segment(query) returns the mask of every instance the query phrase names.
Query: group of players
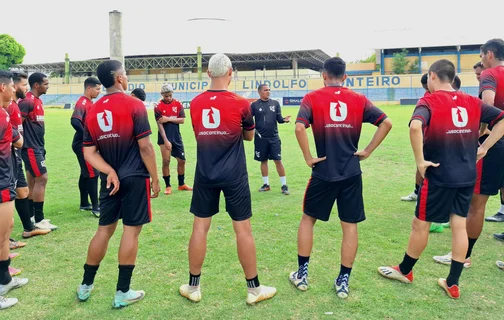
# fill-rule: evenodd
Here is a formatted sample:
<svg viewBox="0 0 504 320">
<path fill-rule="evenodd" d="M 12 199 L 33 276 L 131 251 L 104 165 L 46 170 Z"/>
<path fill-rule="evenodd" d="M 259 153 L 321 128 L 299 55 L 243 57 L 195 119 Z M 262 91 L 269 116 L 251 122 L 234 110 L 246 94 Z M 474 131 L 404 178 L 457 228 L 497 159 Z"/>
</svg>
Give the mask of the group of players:
<svg viewBox="0 0 504 320">
<path fill-rule="evenodd" d="M 504 141 L 504 41 L 491 39 L 481 47 L 482 62 L 486 70 L 481 75 L 481 100 L 454 89 L 455 67 L 449 60 L 439 60 L 430 67 L 427 79 L 427 94 L 418 102 L 410 122 L 410 139 L 420 177 L 415 215 L 407 251 L 398 266 L 377 268 L 381 276 L 407 283 L 413 282 L 413 268 L 426 246 L 431 223 L 449 223 L 452 230 L 452 252 L 449 256 L 450 273 L 437 282 L 451 298 L 460 298 L 459 278 L 481 229 L 486 200 L 503 186 L 504 171 L 495 162 L 504 148 L 498 148 Z M 261 285 L 258 277 L 255 244 L 251 229 L 251 199 L 243 140 L 256 140 L 255 159 L 260 161 L 264 181 L 260 191 L 269 191 L 267 159 L 275 160 L 282 184 L 282 193 L 288 194 L 285 173 L 280 161 L 280 146 L 276 123 L 289 122 L 290 117 L 282 118 L 279 104 L 269 99 L 269 87 L 259 87 L 260 100 L 252 104 L 228 90 L 233 71 L 230 59 L 225 54 L 216 54 L 210 59 L 207 73 L 211 80 L 210 88 L 192 100 L 190 114 L 197 145 L 197 162 L 193 189 L 184 183 L 185 156 L 178 126 L 184 122 L 185 115 L 182 106 L 172 98 L 173 90 L 168 84 L 161 88 L 162 99 L 154 110 L 158 127 L 158 141 L 163 157 L 163 176 L 166 186 L 164 194 L 171 194 L 169 163 L 171 155 L 177 159 L 179 190 L 193 190 L 190 212 L 194 214 L 193 230 L 189 243 L 189 280 L 179 288 L 181 296 L 198 303 L 202 297 L 200 278 L 212 216 L 218 213 L 220 193 L 224 194 L 227 211 L 233 221 L 239 257 L 245 276 L 248 291 L 246 302 L 251 305 L 271 298 L 276 294 L 276 288 Z M 94 288 L 94 279 L 120 218 L 123 225 L 118 262 L 119 273 L 113 307 L 120 308 L 142 300 L 146 292 L 131 289 L 130 284 L 138 250 L 138 238 L 143 225 L 152 221 L 151 200 L 161 192 L 154 148 L 150 140 L 151 130 L 141 91 L 125 94 L 128 78 L 121 62 L 109 60 L 100 64 L 95 78 L 86 79 L 84 96 L 77 103 L 71 122 L 76 131 L 72 146 L 82 168 L 79 184 L 81 192 L 81 209 L 93 212 L 99 219 L 98 229 L 89 245 L 82 282 L 76 290 L 79 301 L 88 300 Z M 298 269 L 289 275 L 290 281 L 298 290 L 308 290 L 308 267 L 313 244 L 313 229 L 317 220 L 328 221 L 335 202 L 343 231 L 340 272 L 334 283 L 337 296 L 345 299 L 349 294 L 349 279 L 357 252 L 358 237 L 357 224 L 365 220 L 360 162 L 368 158 L 387 136 L 392 127 L 392 121 L 363 95 L 344 87 L 346 64 L 341 58 L 329 58 L 323 65 L 324 88 L 308 93 L 303 99 L 296 121 L 295 133 L 306 164 L 313 170 L 303 199 L 303 212 L 298 231 Z M 27 216 L 34 217 L 35 223 L 22 222 L 27 236 L 34 231 L 47 233 L 56 228 L 43 216 L 43 191 L 48 178 L 45 167 L 43 108 L 39 96 L 47 91 L 47 78 L 40 74 L 32 74 L 29 79 L 31 90 L 19 103 L 21 124 L 14 124 L 7 110 L 20 96 L 14 88 L 21 82 L 10 73 L 0 71 L 0 129 L 3 135 L 0 144 L 1 180 L 0 229 L 0 297 L 26 284 L 28 280 L 11 276 L 8 270 L 10 263 L 9 237 L 13 224 L 14 198 L 29 199 Z M 363 122 L 377 126 L 374 136 L 364 149 L 357 149 Z M 28 180 L 28 196 L 19 184 L 20 170 L 19 152 L 26 167 Z M 318 157 L 312 157 L 306 130 L 311 126 Z M 0 309 L 15 305 L 17 299 L 1 297 Z M 91 101 L 100 94 L 101 85 L 108 92 L 96 102 Z M 99 174 L 102 178 L 98 201 L 96 191 Z"/>
</svg>

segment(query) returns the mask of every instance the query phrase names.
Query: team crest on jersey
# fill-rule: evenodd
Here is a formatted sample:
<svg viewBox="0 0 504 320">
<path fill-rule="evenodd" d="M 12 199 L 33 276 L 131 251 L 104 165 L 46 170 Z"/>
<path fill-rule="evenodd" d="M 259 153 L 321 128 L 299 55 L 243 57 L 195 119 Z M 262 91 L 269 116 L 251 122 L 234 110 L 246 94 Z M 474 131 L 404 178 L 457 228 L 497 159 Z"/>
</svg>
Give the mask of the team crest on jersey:
<svg viewBox="0 0 504 320">
<path fill-rule="evenodd" d="M 275 106 L 269 106 L 270 110 L 270 111 L 275 112 Z"/>
<path fill-rule="evenodd" d="M 107 110 L 103 110 L 105 111 L 97 114 L 97 118 L 100 129 L 104 132 L 108 132 L 112 130 L 113 123 L 113 119 L 111 111 Z"/>
<path fill-rule="evenodd" d="M 177 113 L 178 106 L 177 108 L 177 106 L 173 106 L 175 107 L 172 107 L 172 111 L 175 113 Z"/>
<path fill-rule="evenodd" d="M 202 112 L 202 123 L 205 128 L 210 129 L 214 129 L 219 127 L 220 123 L 220 111 L 217 109 L 213 107 L 209 108 L 211 109 L 203 109 Z"/>
<path fill-rule="evenodd" d="M 466 126 L 468 122 L 468 114 L 466 108 L 465 108 L 458 106 L 456 108 L 452 108 L 452 117 L 453 123 L 457 128 L 461 128 Z"/>
<path fill-rule="evenodd" d="M 330 105 L 330 119 L 336 122 L 340 122 L 344 121 L 347 117 L 348 112 L 346 103 L 340 101 L 336 102 L 331 102 Z"/>
<path fill-rule="evenodd" d="M 82 101 L 82 105 L 86 105 L 87 101 L 85 99 Z"/>
</svg>

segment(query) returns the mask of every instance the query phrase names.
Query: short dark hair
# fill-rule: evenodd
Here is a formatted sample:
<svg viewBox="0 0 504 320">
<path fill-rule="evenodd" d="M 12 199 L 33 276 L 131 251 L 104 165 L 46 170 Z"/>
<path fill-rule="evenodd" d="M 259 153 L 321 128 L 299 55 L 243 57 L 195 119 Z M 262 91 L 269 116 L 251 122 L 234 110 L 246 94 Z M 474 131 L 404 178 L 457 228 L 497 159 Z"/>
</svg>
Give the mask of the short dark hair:
<svg viewBox="0 0 504 320">
<path fill-rule="evenodd" d="M 492 51 L 497 59 L 503 62 L 504 58 L 504 40 L 496 38 L 489 40 L 482 46 L 481 47 L 481 52 L 485 53 L 485 54 L 489 52 L 487 51 Z"/>
<path fill-rule="evenodd" d="M 8 84 L 12 79 L 12 72 L 1 70 L 0 71 L 0 83 L 4 84 Z"/>
<path fill-rule="evenodd" d="M 136 97 L 142 101 L 145 101 L 146 99 L 146 94 L 144 90 L 140 88 L 135 88 L 131 93 Z"/>
<path fill-rule="evenodd" d="M 432 72 L 436 74 L 442 82 L 446 82 L 453 83 L 453 81 L 455 77 L 455 68 L 454 64 L 450 61 L 446 59 L 442 59 L 433 63 L 429 69 L 429 73 Z"/>
<path fill-rule="evenodd" d="M 260 84 L 257 89 L 259 91 L 260 91 L 265 87 L 269 85 L 266 84 Z"/>
<path fill-rule="evenodd" d="M 453 81 L 453 86 L 455 90 L 459 90 L 461 87 L 461 80 L 458 75 L 455 75 L 455 77 Z"/>
<path fill-rule="evenodd" d="M 108 60 L 103 62 L 98 66 L 97 70 L 97 74 L 98 78 L 105 87 L 105 88 L 109 88 L 113 86 L 115 83 L 115 72 L 122 68 L 122 63 L 116 60 Z"/>
<path fill-rule="evenodd" d="M 337 78 L 342 78 L 344 75 L 346 71 L 346 64 L 344 60 L 339 57 L 334 57 L 328 59 L 324 62 L 323 69 L 330 77 Z"/>
<path fill-rule="evenodd" d="M 484 69 L 484 67 L 481 61 L 477 62 L 473 67 L 473 69 L 475 69 L 479 68 Z"/>
<path fill-rule="evenodd" d="M 38 72 L 34 72 L 36 73 L 32 73 L 29 77 L 28 80 L 30 87 L 32 87 L 36 84 L 42 84 L 44 80 L 44 78 L 48 78 L 47 77 L 45 74 Z"/>
<path fill-rule="evenodd" d="M 23 79 L 28 79 L 28 77 L 26 73 L 20 72 L 12 72 L 12 77 L 13 81 L 15 84 L 20 82 L 22 78 Z"/>
<path fill-rule="evenodd" d="M 428 79 L 428 73 L 425 73 L 421 78 L 421 84 L 424 85 L 422 86 L 427 85 Z"/>
<path fill-rule="evenodd" d="M 101 83 L 97 78 L 93 77 L 88 77 L 84 82 L 84 89 L 87 89 L 89 87 L 94 87 L 98 85 L 101 85 Z"/>
</svg>

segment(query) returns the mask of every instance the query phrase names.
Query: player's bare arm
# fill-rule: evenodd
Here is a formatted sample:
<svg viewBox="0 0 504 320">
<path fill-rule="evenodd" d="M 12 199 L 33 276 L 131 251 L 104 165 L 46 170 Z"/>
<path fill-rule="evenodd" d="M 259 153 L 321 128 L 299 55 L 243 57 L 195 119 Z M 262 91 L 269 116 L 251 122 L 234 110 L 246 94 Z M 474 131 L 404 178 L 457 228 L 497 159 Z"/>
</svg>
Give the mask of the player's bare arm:
<svg viewBox="0 0 504 320">
<path fill-rule="evenodd" d="M 484 90 L 482 93 L 482 99 L 484 103 L 489 105 L 494 106 L 495 96 L 495 92 L 491 90 Z M 490 134 L 490 130 L 488 130 L 488 124 L 484 123 L 481 123 L 480 128 L 480 137 L 487 134 Z"/>
<path fill-rule="evenodd" d="M 177 124 L 184 124 L 185 120 L 185 118 L 172 117 L 168 117 L 164 116 L 161 118 L 167 118 L 162 120 L 166 120 L 166 122 Z"/>
<path fill-rule="evenodd" d="M 369 157 L 372 153 L 382 142 L 388 134 L 392 128 L 392 122 L 388 117 L 379 125 L 372 139 L 366 148 L 360 151 L 358 151 L 353 155 L 359 156 L 360 160 L 364 160 Z"/>
<path fill-rule="evenodd" d="M 493 127 L 490 133 L 490 134 L 485 140 L 479 147 L 477 153 L 477 160 L 483 158 L 491 147 L 504 136 L 504 121 L 501 120 Z"/>
<path fill-rule="evenodd" d="M 172 149 L 172 145 L 171 143 L 167 138 L 166 133 L 163 126 L 161 122 L 157 122 L 158 129 L 161 136 L 163 140 L 165 148 L 169 151 L 173 150 Z"/>
<path fill-rule="evenodd" d="M 243 139 L 247 141 L 252 141 L 254 137 L 254 133 L 255 131 L 254 129 L 250 130 L 243 129 Z"/>
<path fill-rule="evenodd" d="M 145 165 L 150 175 L 151 179 L 151 188 L 153 193 L 150 197 L 154 198 L 158 197 L 160 190 L 159 180 L 157 170 L 156 161 L 156 157 L 154 148 L 148 136 L 138 140 L 139 150 L 140 148 L 140 154 Z"/>
<path fill-rule="evenodd" d="M 114 195 L 119 191 L 120 185 L 119 179 L 115 171 L 103 158 L 97 150 L 96 146 L 86 146 L 83 151 L 85 160 L 94 167 L 94 168 L 107 175 L 107 189 L 113 185 L 113 188 L 109 195 Z"/>
<path fill-rule="evenodd" d="M 19 135 L 19 139 L 15 142 L 12 143 L 12 145 L 16 148 L 21 149 L 23 145 L 24 140 L 23 139 L 22 135 Z"/>
<path fill-rule="evenodd" d="M 315 166 L 315 164 L 326 159 L 326 157 L 325 156 L 321 158 L 313 158 L 310 151 L 305 125 L 301 123 L 297 123 L 296 126 L 295 132 L 298 143 L 302 151 L 305 160 L 307 165 L 311 168 Z"/>
<path fill-rule="evenodd" d="M 422 178 L 425 178 L 425 173 L 428 167 L 432 166 L 437 167 L 441 164 L 437 163 L 434 163 L 430 161 L 426 161 L 424 158 L 423 149 L 423 125 L 422 121 L 418 120 L 412 120 L 410 124 L 410 140 L 414 155 L 416 164 L 420 174 L 421 174 Z"/>
</svg>

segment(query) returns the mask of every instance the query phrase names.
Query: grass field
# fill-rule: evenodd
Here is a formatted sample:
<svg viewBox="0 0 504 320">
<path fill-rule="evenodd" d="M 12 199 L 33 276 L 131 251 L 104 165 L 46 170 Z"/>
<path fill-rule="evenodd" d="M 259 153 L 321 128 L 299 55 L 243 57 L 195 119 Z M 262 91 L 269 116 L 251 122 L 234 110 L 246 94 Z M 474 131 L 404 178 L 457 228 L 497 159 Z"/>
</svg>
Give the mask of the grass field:
<svg viewBox="0 0 504 320">
<path fill-rule="evenodd" d="M 46 217 L 60 228 L 47 236 L 29 239 L 27 247 L 16 250 L 23 255 L 13 262 L 31 280 L 26 287 L 10 292 L 8 296 L 17 298 L 21 301 L 13 308 L 0 312 L 0 319 L 307 319 L 502 319 L 504 315 L 504 272 L 495 267 L 495 260 L 504 258 L 504 245 L 493 239 L 492 234 L 504 231 L 504 224 L 485 224 L 483 233 L 474 250 L 472 268 L 463 272 L 461 280 L 462 298 L 457 301 L 451 300 L 437 285 L 437 278 L 447 276 L 450 267 L 433 263 L 432 256 L 450 252 L 450 231 L 431 235 L 429 246 L 416 266 L 416 280 L 411 286 L 387 280 L 377 274 L 377 266 L 399 263 L 405 251 L 415 204 L 402 202 L 398 198 L 412 192 L 415 168 L 409 141 L 407 124 L 413 107 L 389 106 L 382 108 L 393 121 L 394 127 L 385 141 L 373 155 L 362 163 L 367 220 L 359 225 L 360 247 L 350 282 L 350 297 L 346 300 L 337 299 L 333 287 L 333 279 L 339 273 L 341 231 L 336 214 L 328 223 L 318 223 L 315 228 L 315 241 L 310 263 L 310 289 L 303 293 L 292 287 L 288 280 L 288 273 L 297 269 L 297 253 L 296 236 L 301 213 L 302 196 L 311 171 L 304 162 L 295 137 L 293 124 L 280 125 L 280 131 L 290 196 L 280 194 L 280 185 L 273 163 L 269 164 L 271 192 L 260 193 L 256 191 L 262 184 L 259 164 L 253 160 L 253 143 L 246 143 L 246 148 L 254 214 L 252 224 L 257 246 L 259 276 L 261 283 L 277 287 L 278 293 L 275 298 L 252 307 L 245 305 L 246 291 L 244 276 L 238 261 L 232 225 L 221 200 L 221 213 L 214 217 L 208 243 L 208 251 L 201 279 L 203 300 L 195 305 L 179 295 L 178 287 L 188 281 L 187 247 L 192 227 L 192 216 L 189 212 L 191 194 L 175 191 L 172 195 L 153 200 L 153 222 L 145 226 L 140 237 L 140 248 L 131 288 L 146 290 L 147 296 L 142 302 L 120 310 L 113 310 L 111 306 L 117 279 L 117 253 L 121 231 L 112 238 L 108 254 L 102 263 L 95 281 L 95 290 L 89 301 L 82 303 L 76 301 L 75 290 L 81 279 L 88 244 L 97 227 L 97 220 L 89 213 L 80 212 L 77 183 L 79 168 L 71 147 L 73 132 L 70 122 L 71 110 L 46 110 L 47 163 L 49 175 L 45 206 Z M 193 182 L 196 155 L 195 141 L 189 121 L 181 127 L 188 161 L 186 181 Z M 372 125 L 364 125 L 361 148 L 367 144 L 375 130 Z M 500 204 L 496 196 L 489 201 L 487 215 L 494 214 Z M 15 239 L 21 239 L 22 227 L 16 214 Z M 296 116 L 297 108 L 283 108 L 283 114 Z M 160 173 L 160 155 L 156 146 L 158 168 Z M 154 128 L 153 113 L 148 112 Z M 312 150 L 314 145 L 309 131 Z"/>
</svg>

